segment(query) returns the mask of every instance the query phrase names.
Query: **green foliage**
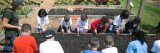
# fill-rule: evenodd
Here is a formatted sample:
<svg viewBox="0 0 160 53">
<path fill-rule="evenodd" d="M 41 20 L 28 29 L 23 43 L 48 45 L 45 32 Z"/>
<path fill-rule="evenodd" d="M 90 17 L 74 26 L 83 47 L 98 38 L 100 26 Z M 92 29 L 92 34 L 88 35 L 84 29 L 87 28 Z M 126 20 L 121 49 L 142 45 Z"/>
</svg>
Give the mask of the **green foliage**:
<svg viewBox="0 0 160 53">
<path fill-rule="evenodd" d="M 31 1 L 32 4 L 36 5 L 40 5 L 40 3 L 39 2 Z"/>
<path fill-rule="evenodd" d="M 3 10 L 11 5 L 11 1 L 9 0 L 1 0 L 0 3 L 0 14 L 2 14 Z"/>
<path fill-rule="evenodd" d="M 110 2 L 106 2 L 106 5 L 109 6 L 114 4 L 112 1 Z"/>
<path fill-rule="evenodd" d="M 28 6 L 30 5 L 39 5 L 41 4 L 33 1 L 27 0 L 22 0 L 24 1 L 24 5 L 22 9 L 23 10 L 19 10 L 18 9 L 17 14 L 21 15 L 25 15 L 29 13 L 29 11 L 30 13 L 32 9 L 30 9 L 32 8 Z M 0 15 L 3 13 L 4 9 L 10 7 L 12 2 L 12 0 L 1 0 L 0 3 Z"/>
<path fill-rule="evenodd" d="M 25 15 L 32 11 L 31 7 L 29 6 L 23 6 L 21 10 L 17 10 L 17 12 L 16 10 L 17 14 L 21 15 Z"/>
<path fill-rule="evenodd" d="M 157 25 L 159 21 L 160 23 L 160 17 L 159 12 L 160 14 L 160 9 L 149 3 L 145 2 L 144 7 L 144 11 L 141 13 L 143 13 L 141 19 L 141 24 L 140 24 L 143 29 L 149 33 L 154 33 L 155 29 L 154 29 Z M 133 0 L 134 7 L 132 8 L 131 12 L 135 14 L 136 16 L 137 14 L 139 9 L 140 1 L 141 0 Z M 125 0 L 121 0 L 123 8 L 124 7 L 126 6 L 126 2 L 128 1 Z"/>
<path fill-rule="evenodd" d="M 74 4 L 75 0 L 56 0 L 55 3 L 56 4 L 60 5 L 67 4 Z"/>
</svg>

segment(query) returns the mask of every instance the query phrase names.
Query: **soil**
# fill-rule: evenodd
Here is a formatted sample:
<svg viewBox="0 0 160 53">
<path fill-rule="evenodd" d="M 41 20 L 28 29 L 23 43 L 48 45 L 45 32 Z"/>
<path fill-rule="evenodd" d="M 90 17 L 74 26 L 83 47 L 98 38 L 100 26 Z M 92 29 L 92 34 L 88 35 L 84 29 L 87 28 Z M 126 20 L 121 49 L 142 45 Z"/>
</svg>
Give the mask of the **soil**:
<svg viewBox="0 0 160 53">
<path fill-rule="evenodd" d="M 65 53 L 80 53 L 83 49 L 87 49 L 88 48 L 87 43 L 88 45 L 88 40 L 93 37 L 96 37 L 92 34 L 81 34 L 80 36 L 76 36 L 76 34 L 67 34 L 62 36 L 59 34 L 58 33 L 55 37 L 56 40 L 59 41 L 62 46 L 63 49 Z M 124 35 L 120 36 L 114 36 L 115 42 L 115 47 L 117 47 L 119 52 L 120 53 L 125 53 L 126 47 L 127 49 L 128 44 L 132 39 L 132 37 L 128 35 L 129 36 L 125 36 Z M 155 40 L 155 36 L 146 36 L 146 42 L 148 46 L 148 52 L 152 46 L 152 45 Z M 103 45 L 104 41 L 103 43 L 104 37 L 107 35 L 111 35 L 109 34 L 102 34 L 97 36 L 100 40 L 100 47 L 97 49 L 100 50 L 104 48 L 106 47 Z M 36 38 L 38 45 L 44 41 L 45 41 L 45 39 L 43 35 L 39 34 L 34 34 L 33 36 Z"/>
</svg>

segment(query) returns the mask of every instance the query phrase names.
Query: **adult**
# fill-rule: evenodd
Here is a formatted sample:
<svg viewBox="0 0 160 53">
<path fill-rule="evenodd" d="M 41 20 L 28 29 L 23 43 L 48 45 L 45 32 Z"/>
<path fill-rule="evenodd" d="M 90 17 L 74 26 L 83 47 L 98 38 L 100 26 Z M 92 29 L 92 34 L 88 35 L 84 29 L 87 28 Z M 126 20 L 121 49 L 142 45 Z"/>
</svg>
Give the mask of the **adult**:
<svg viewBox="0 0 160 53">
<path fill-rule="evenodd" d="M 22 1 L 23 3 L 23 0 L 12 0 L 12 5 L 11 6 L 13 7 L 9 8 L 6 8 L 4 12 L 2 17 L 3 21 L 3 26 L 5 30 L 5 37 L 8 41 L 9 39 L 9 44 L 6 45 L 1 47 L 1 50 L 6 52 L 7 51 L 12 51 L 12 48 L 13 42 L 15 38 L 15 37 L 19 35 L 19 30 L 21 30 L 21 27 L 19 25 L 19 18 L 15 11 L 18 9 L 19 11 L 22 7 L 23 5 Z"/>
</svg>

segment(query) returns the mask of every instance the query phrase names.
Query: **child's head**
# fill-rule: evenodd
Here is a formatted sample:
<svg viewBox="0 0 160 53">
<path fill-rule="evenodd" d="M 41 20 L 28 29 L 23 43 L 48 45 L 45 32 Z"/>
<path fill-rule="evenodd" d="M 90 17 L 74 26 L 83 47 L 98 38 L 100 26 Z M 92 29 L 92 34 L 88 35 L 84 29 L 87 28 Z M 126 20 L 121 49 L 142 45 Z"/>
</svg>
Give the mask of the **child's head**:
<svg viewBox="0 0 160 53">
<path fill-rule="evenodd" d="M 40 17 L 44 17 L 47 16 L 47 13 L 45 9 L 40 9 L 38 13 L 39 18 Z"/>
<path fill-rule="evenodd" d="M 107 48 L 110 47 L 112 47 L 114 44 L 114 38 L 111 36 L 106 36 L 104 41 Z"/>
<path fill-rule="evenodd" d="M 12 0 L 12 2 L 11 6 L 15 9 L 21 9 L 23 5 L 23 0 Z"/>
<path fill-rule="evenodd" d="M 101 18 L 102 24 L 107 24 L 105 23 L 109 22 L 109 17 L 105 16 L 104 16 Z"/>
<path fill-rule="evenodd" d="M 87 14 L 83 14 L 82 13 L 81 18 L 83 21 L 87 19 L 88 19 L 88 18 Z"/>
<path fill-rule="evenodd" d="M 99 39 L 95 37 L 94 37 L 90 39 L 88 44 L 89 48 L 98 48 L 99 46 Z"/>
<path fill-rule="evenodd" d="M 124 19 L 128 19 L 130 12 L 126 9 L 127 10 L 123 10 L 120 15 L 121 18 Z"/>
<path fill-rule="evenodd" d="M 135 17 L 134 21 L 133 19 L 134 23 L 135 23 L 139 24 L 140 22 L 140 17 Z"/>
<path fill-rule="evenodd" d="M 141 43 L 142 45 L 145 41 L 145 37 L 146 35 L 144 31 L 138 30 L 134 30 L 132 33 L 134 40 L 139 40 Z"/>
<path fill-rule="evenodd" d="M 21 33 L 29 33 L 30 35 L 31 31 L 31 26 L 28 24 L 23 24 L 21 28 Z"/>
<path fill-rule="evenodd" d="M 69 15 L 65 15 L 64 17 L 64 21 L 67 22 L 70 20 L 70 16 Z"/>
</svg>

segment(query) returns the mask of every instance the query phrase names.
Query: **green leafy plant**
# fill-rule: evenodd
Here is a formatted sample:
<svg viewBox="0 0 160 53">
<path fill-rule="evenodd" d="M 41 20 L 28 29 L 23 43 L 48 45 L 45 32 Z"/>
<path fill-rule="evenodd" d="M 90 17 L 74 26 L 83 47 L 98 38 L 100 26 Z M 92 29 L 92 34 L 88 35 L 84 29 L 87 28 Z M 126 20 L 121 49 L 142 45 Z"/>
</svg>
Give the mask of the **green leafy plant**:
<svg viewBox="0 0 160 53">
<path fill-rule="evenodd" d="M 32 11 L 31 7 L 29 6 L 24 6 L 23 5 L 22 10 L 17 10 L 17 12 L 16 10 L 17 14 L 22 15 L 26 15 Z"/>
<path fill-rule="evenodd" d="M 106 5 L 109 6 L 114 4 L 112 1 L 110 2 L 106 2 Z"/>
</svg>

